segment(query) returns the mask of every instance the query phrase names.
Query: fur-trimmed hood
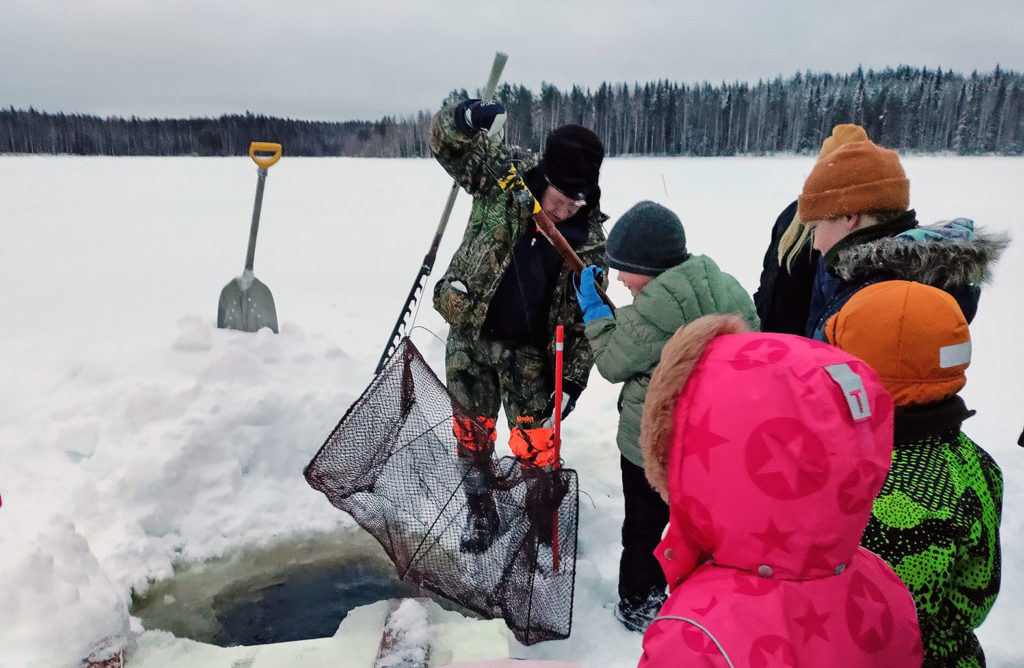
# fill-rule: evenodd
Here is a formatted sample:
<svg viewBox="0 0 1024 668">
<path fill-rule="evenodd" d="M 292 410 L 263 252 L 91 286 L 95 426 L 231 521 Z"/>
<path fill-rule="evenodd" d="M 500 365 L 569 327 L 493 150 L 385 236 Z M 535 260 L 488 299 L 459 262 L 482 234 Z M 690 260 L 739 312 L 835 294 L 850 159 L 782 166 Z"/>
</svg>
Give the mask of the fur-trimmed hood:
<svg viewBox="0 0 1024 668">
<path fill-rule="evenodd" d="M 670 562 L 662 561 L 670 585 L 685 578 L 702 560 L 711 557 L 716 564 L 757 574 L 765 569 L 784 579 L 823 578 L 842 571 L 856 549 L 870 514 L 872 501 L 884 482 L 892 453 L 893 405 L 876 373 L 865 362 L 827 344 L 792 335 L 748 332 L 741 318 L 714 314 L 700 319 L 676 333 L 666 346 L 650 383 L 640 432 L 647 478 L 670 505 L 670 527 L 659 550 L 671 548 Z"/>
<path fill-rule="evenodd" d="M 883 237 L 866 243 L 857 243 L 837 248 L 836 254 L 825 257 L 830 271 L 844 281 L 857 282 L 879 275 L 926 284 L 948 291 L 957 287 L 980 286 L 991 278 L 991 268 L 1010 242 L 1009 236 L 1004 233 L 992 233 L 975 228 L 972 221 L 964 217 L 915 228 L 894 236 Z"/>
<path fill-rule="evenodd" d="M 646 475 L 650 483 L 667 504 L 669 501 L 668 476 L 668 463 L 675 426 L 673 416 L 676 403 L 696 365 L 708 344 L 718 336 L 751 332 L 750 328 L 741 317 L 733 315 L 710 315 L 698 319 L 676 333 L 663 348 L 660 364 L 656 369 L 649 385 L 643 410 L 640 440 Z"/>
</svg>

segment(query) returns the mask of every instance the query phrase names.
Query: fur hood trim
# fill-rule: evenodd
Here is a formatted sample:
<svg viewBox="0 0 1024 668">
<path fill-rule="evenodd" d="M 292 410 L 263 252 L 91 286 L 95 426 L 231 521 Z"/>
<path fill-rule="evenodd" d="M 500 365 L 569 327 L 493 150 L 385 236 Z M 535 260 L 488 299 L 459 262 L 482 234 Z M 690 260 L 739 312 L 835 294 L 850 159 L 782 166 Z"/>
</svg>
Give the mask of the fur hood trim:
<svg viewBox="0 0 1024 668">
<path fill-rule="evenodd" d="M 751 330 L 742 317 L 735 315 L 716 315 L 703 316 L 676 332 L 663 349 L 660 363 L 654 370 L 647 393 L 642 418 L 640 440 L 646 476 L 651 485 L 668 504 L 669 501 L 668 478 L 668 465 L 675 430 L 674 413 L 677 401 L 706 348 L 718 336 L 747 333 Z"/>
<path fill-rule="evenodd" d="M 947 290 L 959 286 L 979 286 L 991 279 L 991 267 L 998 259 L 1009 243 L 1009 236 L 1004 233 L 990 233 L 978 228 L 971 237 L 953 238 L 949 237 L 918 239 L 902 235 L 882 238 L 845 249 L 839 252 L 831 268 L 833 273 L 843 280 L 852 282 L 881 273 Z M 937 223 L 923 229 L 937 228 L 945 223 Z"/>
</svg>

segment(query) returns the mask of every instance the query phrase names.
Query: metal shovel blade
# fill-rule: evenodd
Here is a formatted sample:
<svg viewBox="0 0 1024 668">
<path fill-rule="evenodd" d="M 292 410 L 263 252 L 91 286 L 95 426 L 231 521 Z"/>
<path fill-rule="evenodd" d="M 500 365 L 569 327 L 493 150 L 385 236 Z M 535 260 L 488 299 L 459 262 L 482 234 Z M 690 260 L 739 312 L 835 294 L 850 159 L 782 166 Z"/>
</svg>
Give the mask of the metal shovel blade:
<svg viewBox="0 0 1024 668">
<path fill-rule="evenodd" d="M 269 327 L 274 333 L 278 333 L 278 327 L 275 304 L 269 288 L 255 277 L 250 271 L 246 270 L 242 275 L 232 280 L 222 289 L 218 306 L 218 327 L 248 332 L 255 332 L 264 327 Z"/>
</svg>

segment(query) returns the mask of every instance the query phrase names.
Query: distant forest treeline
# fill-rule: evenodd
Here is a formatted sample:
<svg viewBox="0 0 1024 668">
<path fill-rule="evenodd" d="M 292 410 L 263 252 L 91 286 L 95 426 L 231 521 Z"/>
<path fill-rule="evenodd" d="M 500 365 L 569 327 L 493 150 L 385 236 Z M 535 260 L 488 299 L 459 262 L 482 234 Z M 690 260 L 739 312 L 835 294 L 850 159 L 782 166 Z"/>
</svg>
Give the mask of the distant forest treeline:
<svg viewBox="0 0 1024 668">
<path fill-rule="evenodd" d="M 592 128 L 602 139 L 609 155 L 680 155 L 713 156 L 783 152 L 815 152 L 836 123 L 852 122 L 863 126 L 876 143 L 899 150 L 925 152 L 1024 154 L 1024 76 L 996 68 L 992 73 L 965 75 L 939 69 L 902 67 L 840 75 L 809 72 L 765 82 L 685 85 L 666 80 L 644 84 L 603 84 L 593 91 L 574 87 L 568 92 L 543 83 L 539 95 L 521 85 L 502 84 L 496 95 L 508 108 L 507 141 L 538 149 L 547 132 L 563 123 L 578 123 Z M 212 118 L 173 119 L 103 118 L 10 109 L 0 110 L 0 152 L 96 155 L 243 155 L 252 140 L 280 142 L 291 156 L 413 157 L 430 155 L 426 138 L 431 112 L 425 111 L 408 118 L 386 117 L 379 121 L 313 122 L 246 114 Z M 451 92 L 448 99 L 468 96 L 464 90 Z"/>
</svg>

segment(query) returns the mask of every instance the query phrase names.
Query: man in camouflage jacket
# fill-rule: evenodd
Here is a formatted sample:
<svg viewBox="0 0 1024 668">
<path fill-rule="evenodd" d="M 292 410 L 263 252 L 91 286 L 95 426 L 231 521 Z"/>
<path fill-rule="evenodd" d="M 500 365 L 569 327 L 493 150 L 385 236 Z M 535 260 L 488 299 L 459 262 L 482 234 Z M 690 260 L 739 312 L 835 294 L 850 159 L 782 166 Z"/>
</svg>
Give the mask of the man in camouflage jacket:
<svg viewBox="0 0 1024 668">
<path fill-rule="evenodd" d="M 597 136 L 582 126 L 566 125 L 551 131 L 542 157 L 504 145 L 495 135 L 505 119 L 501 104 L 470 100 L 444 106 L 430 122 L 430 149 L 439 162 L 474 199 L 465 235 L 449 266 L 434 288 L 434 307 L 451 326 L 446 351 L 447 388 L 455 400 L 465 408 L 472 420 L 456 415 L 455 430 L 461 449 L 475 452 L 494 439 L 493 427 L 500 405 L 504 405 L 513 453 L 524 462 L 544 467 L 554 462 L 550 419 L 553 410 L 555 327 L 564 326 L 564 417 L 586 385 L 593 360 L 568 268 L 532 220 L 532 213 L 499 187 L 494 171 L 511 159 L 535 197 L 584 264 L 603 265 L 605 245 L 598 178 L 604 150 Z M 472 516 L 484 518 L 477 540 L 464 536 L 465 549 L 487 549 L 498 519 L 487 494 L 469 495 L 467 501 Z M 468 492 L 483 483 L 467 478 Z M 489 431 L 481 437 L 480 425 Z"/>
</svg>

